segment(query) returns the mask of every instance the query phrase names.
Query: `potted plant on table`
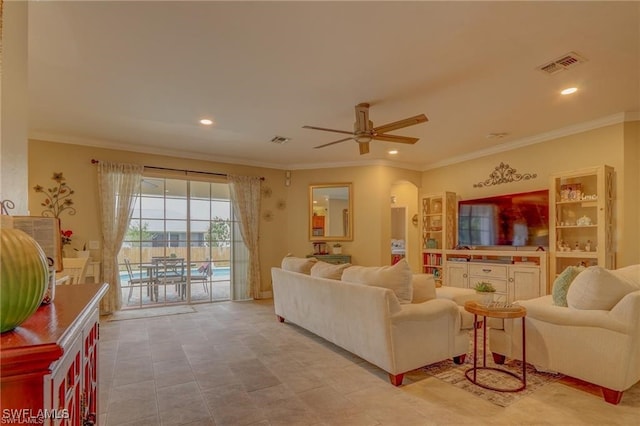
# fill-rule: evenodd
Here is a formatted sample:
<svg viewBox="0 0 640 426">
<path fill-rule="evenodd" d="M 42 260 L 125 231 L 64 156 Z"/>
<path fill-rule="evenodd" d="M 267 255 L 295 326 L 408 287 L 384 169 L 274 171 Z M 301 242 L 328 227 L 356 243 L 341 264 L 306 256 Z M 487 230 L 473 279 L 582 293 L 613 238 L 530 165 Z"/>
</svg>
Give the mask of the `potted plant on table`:
<svg viewBox="0 0 640 426">
<path fill-rule="evenodd" d="M 476 284 L 474 288 L 477 294 L 481 296 L 480 303 L 483 305 L 488 306 L 493 302 L 494 294 L 496 291 L 495 287 L 489 282 L 485 281 L 481 281 Z"/>
<path fill-rule="evenodd" d="M 333 254 L 341 254 L 342 252 L 342 247 L 340 243 L 334 243 L 333 246 Z"/>
</svg>

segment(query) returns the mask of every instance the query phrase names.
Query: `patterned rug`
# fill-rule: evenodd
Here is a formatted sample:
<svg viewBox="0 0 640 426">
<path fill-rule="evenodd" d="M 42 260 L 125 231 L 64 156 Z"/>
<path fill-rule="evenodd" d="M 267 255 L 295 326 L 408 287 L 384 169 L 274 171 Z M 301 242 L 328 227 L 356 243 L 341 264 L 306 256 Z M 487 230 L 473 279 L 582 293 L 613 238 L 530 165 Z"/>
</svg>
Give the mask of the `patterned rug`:
<svg viewBox="0 0 640 426">
<path fill-rule="evenodd" d="M 545 373 L 536 371 L 534 367 L 528 364 L 526 366 L 526 388 L 517 392 L 502 392 L 486 389 L 474 384 L 466 378 L 465 373 L 469 368 L 473 367 L 473 352 L 472 343 L 470 343 L 470 348 L 463 365 L 457 365 L 450 359 L 421 368 L 420 371 L 446 382 L 499 406 L 506 407 L 534 392 L 549 383 L 562 379 L 564 375 L 560 374 Z M 491 370 L 477 370 L 477 381 L 481 383 L 495 387 L 513 389 L 521 385 L 518 379 L 508 374 Z M 486 361 L 486 366 L 500 368 L 512 372 L 521 378 L 522 372 L 522 361 L 507 359 L 505 364 L 498 365 L 493 362 L 493 358 L 489 351 Z M 478 366 L 482 366 L 482 330 L 478 332 Z M 473 332 L 470 332 L 470 342 L 473 341 Z"/>
</svg>

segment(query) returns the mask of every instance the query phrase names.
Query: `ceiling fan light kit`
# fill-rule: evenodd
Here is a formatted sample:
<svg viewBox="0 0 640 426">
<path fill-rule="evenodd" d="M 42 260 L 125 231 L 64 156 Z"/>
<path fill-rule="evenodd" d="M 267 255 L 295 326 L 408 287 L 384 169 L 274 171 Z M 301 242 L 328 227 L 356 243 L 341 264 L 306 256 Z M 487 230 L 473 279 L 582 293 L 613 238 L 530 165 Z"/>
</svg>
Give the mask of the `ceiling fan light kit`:
<svg viewBox="0 0 640 426">
<path fill-rule="evenodd" d="M 395 143 L 415 144 L 419 140 L 418 138 L 386 134 L 385 133 L 425 122 L 429 119 L 423 114 L 401 120 L 373 128 L 373 123 L 369 118 L 369 109 L 370 105 L 367 103 L 361 103 L 355 106 L 355 112 L 356 118 L 353 132 L 346 131 L 305 125 L 303 128 L 346 134 L 351 136 L 335 141 L 314 147 L 316 149 L 325 147 L 350 140 L 354 140 L 358 143 L 360 154 L 366 154 L 370 151 L 369 143 L 373 140 L 378 140 Z"/>
</svg>

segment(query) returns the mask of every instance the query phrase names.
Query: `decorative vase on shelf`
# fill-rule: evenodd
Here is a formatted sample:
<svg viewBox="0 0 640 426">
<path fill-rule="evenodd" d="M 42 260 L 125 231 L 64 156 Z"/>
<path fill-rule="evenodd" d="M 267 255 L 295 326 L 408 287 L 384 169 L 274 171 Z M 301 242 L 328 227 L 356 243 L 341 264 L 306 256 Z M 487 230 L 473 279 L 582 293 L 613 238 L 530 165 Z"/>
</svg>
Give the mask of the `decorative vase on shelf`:
<svg viewBox="0 0 640 426">
<path fill-rule="evenodd" d="M 0 233 L 1 246 L 0 251 L 0 292 L 2 296 L 0 300 L 0 333 L 10 331 L 24 322 L 37 310 L 41 303 L 48 285 L 49 271 L 47 259 L 42 249 L 34 239 L 19 229 L 1 228 Z"/>
<path fill-rule="evenodd" d="M 333 247 L 332 251 L 334 252 L 332 253 L 337 255 L 342 254 L 342 247 L 340 246 L 333 246 Z"/>
</svg>

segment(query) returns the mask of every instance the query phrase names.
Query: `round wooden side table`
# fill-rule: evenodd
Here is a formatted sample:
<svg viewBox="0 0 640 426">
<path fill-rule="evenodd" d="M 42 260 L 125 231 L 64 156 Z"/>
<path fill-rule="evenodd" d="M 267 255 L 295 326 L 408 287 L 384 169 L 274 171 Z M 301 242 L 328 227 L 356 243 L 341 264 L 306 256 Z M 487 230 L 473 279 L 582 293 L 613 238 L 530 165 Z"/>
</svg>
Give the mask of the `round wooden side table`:
<svg viewBox="0 0 640 426">
<path fill-rule="evenodd" d="M 474 301 L 467 301 L 464 306 L 465 310 L 474 314 L 474 324 L 477 324 L 479 315 L 484 317 L 483 326 L 483 354 L 482 367 L 478 366 L 477 345 L 477 327 L 474 327 L 473 356 L 473 367 L 468 369 L 465 373 L 466 378 L 475 384 L 484 388 L 496 391 L 505 392 L 517 392 L 526 388 L 526 355 L 525 322 L 526 310 L 523 306 L 514 305 L 503 307 L 484 306 Z M 505 319 L 522 318 L 522 375 L 520 376 L 510 371 L 495 367 L 487 367 L 486 362 L 487 317 Z M 489 370 L 508 374 L 516 378 L 520 381 L 521 385 L 515 388 L 499 388 L 478 382 L 477 374 L 478 370 Z"/>
</svg>

